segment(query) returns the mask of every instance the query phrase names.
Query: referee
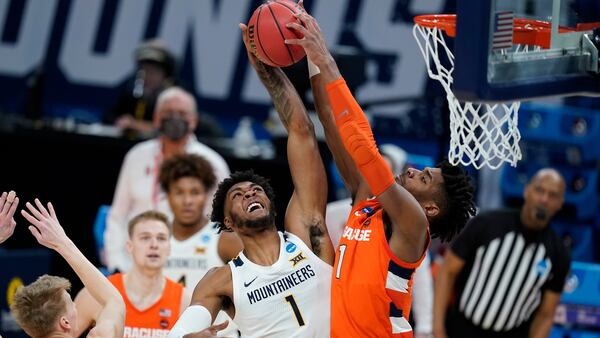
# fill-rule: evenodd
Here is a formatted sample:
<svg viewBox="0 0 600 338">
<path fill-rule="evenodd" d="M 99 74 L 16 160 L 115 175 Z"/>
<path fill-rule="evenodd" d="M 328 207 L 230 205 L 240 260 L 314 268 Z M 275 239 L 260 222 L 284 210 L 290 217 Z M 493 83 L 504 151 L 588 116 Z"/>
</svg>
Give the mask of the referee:
<svg viewBox="0 0 600 338">
<path fill-rule="evenodd" d="M 520 210 L 509 210 L 493 211 L 476 215 L 452 244 L 438 273 L 435 284 L 434 305 L 434 334 L 436 338 L 455 337 L 547 337 L 552 326 L 554 313 L 569 269 L 570 259 L 568 252 L 548 223 L 563 205 L 565 185 L 563 177 L 555 169 L 543 169 L 537 172 L 524 189 L 524 204 Z M 450 305 L 452 289 L 456 289 L 456 296 Z"/>
</svg>

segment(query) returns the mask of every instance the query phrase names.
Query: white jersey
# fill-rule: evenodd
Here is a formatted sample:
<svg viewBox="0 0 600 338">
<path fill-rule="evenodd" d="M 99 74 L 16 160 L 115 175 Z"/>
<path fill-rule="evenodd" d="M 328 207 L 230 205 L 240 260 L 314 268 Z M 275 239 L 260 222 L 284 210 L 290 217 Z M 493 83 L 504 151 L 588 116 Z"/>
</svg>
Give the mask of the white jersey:
<svg viewBox="0 0 600 338">
<path fill-rule="evenodd" d="M 180 241 L 171 236 L 171 253 L 163 270 L 165 276 L 184 285 L 188 290 L 193 291 L 197 284 L 211 268 L 225 265 L 218 252 L 218 247 L 220 236 L 213 222 L 209 222 L 199 231 L 186 240 Z M 227 315 L 224 311 L 220 311 L 214 322 L 216 325 L 228 319 L 230 323 L 226 329 L 219 332 L 218 336 L 237 337 L 237 327 Z"/>
<path fill-rule="evenodd" d="M 235 314 L 234 322 L 238 325 L 242 337 L 330 337 L 330 292 L 332 268 L 313 253 L 297 236 L 287 233 L 280 233 L 280 250 L 279 259 L 272 266 L 261 266 L 252 262 L 241 252 L 238 257 L 229 262 L 232 273 L 233 299 Z"/>
<path fill-rule="evenodd" d="M 191 290 L 193 290 L 197 284 L 211 268 L 225 265 L 218 252 L 218 247 L 220 235 L 213 226 L 214 222 L 209 222 L 199 231 L 186 240 L 180 241 L 171 236 L 171 253 L 163 270 L 166 276 L 182 284 Z"/>
</svg>

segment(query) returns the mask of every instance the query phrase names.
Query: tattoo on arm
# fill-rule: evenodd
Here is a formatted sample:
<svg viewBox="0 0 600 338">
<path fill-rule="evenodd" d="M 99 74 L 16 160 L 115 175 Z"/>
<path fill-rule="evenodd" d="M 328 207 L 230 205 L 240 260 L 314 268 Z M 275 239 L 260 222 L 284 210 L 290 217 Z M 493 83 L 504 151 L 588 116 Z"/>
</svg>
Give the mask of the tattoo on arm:
<svg viewBox="0 0 600 338">
<path fill-rule="evenodd" d="M 287 129 L 290 123 L 293 114 L 294 108 L 303 107 L 302 104 L 294 106 L 293 98 L 297 98 L 298 103 L 302 103 L 295 90 L 281 69 L 277 68 L 267 67 L 263 64 L 259 63 L 256 68 L 257 74 L 264 85 L 270 94 L 276 110 L 282 122 Z"/>
</svg>

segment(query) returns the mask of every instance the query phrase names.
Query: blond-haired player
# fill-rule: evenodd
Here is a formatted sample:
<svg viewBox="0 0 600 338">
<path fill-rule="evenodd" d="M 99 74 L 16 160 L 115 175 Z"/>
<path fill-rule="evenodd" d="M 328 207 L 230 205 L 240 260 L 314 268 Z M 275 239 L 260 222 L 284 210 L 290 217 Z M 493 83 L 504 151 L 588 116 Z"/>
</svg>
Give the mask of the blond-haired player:
<svg viewBox="0 0 600 338">
<path fill-rule="evenodd" d="M 165 336 L 176 321 L 180 314 L 190 303 L 191 295 L 182 285 L 165 277 L 163 271 L 170 249 L 171 227 L 166 215 L 156 211 L 146 211 L 134 217 L 128 224 L 128 230 L 129 238 L 126 245 L 128 251 L 132 257 L 133 265 L 132 269 L 126 273 L 117 273 L 108 277 L 111 283 L 118 289 L 126 304 L 126 315 L 124 333 L 125 338 L 145 337 L 149 338 Z M 84 287 L 74 300 L 79 313 L 79 328 L 77 336 L 83 332 L 92 325 L 100 308 L 100 304 L 94 300 L 88 289 Z"/>
<path fill-rule="evenodd" d="M 46 208 L 39 200 L 35 198 L 35 206 L 30 203 L 26 204 L 28 211 L 22 209 L 21 213 L 31 224 L 29 229 L 38 242 L 48 248 L 55 250 L 68 262 L 93 297 L 100 305 L 95 327 L 89 332 L 88 337 L 122 337 L 125 317 L 125 306 L 122 298 L 114 286 L 89 261 L 65 233 L 59 222 L 52 204 L 48 203 Z M 17 290 L 11 306 L 11 311 L 16 321 L 30 337 L 76 337 L 78 326 L 78 315 L 75 305 L 68 292 L 70 285 L 69 281 L 60 277 L 44 275 L 34 282 Z M 6 205 L 5 199 L 0 199 L 1 204 Z M 0 228 L 5 226 L 1 223 Z"/>
</svg>

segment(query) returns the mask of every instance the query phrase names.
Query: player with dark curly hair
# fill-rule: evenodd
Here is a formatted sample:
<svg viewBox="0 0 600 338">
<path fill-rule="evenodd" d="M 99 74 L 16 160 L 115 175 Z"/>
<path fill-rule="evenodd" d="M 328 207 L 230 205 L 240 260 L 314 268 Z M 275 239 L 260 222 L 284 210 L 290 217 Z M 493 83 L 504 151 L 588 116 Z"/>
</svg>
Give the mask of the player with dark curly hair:
<svg viewBox="0 0 600 338">
<path fill-rule="evenodd" d="M 242 171 L 234 172 L 231 176 L 220 183 L 213 199 L 213 209 L 211 219 L 220 231 L 232 232 L 233 230 L 225 225 L 225 205 L 227 192 L 236 184 L 244 182 L 251 182 L 263 188 L 264 192 L 268 199 L 271 205 L 275 205 L 275 194 L 273 189 L 269 183 L 269 180 L 261 176 L 254 173 L 252 169 L 247 171 Z M 268 219 L 263 223 L 270 224 L 275 222 L 276 213 L 275 208 L 270 208 L 268 216 Z"/>
<path fill-rule="evenodd" d="M 218 310 L 223 309 L 231 315 L 244 337 L 329 337 L 329 310 L 332 264 L 334 253 L 325 222 L 325 212 L 327 196 L 327 179 L 312 123 L 296 90 L 281 69 L 269 67 L 259 61 L 252 53 L 247 40 L 247 26 L 241 25 L 249 59 L 257 74 L 268 91 L 281 120 L 288 132 L 288 161 L 295 189 L 287 207 L 284 224 L 285 232 L 278 232 L 275 222 L 275 207 L 273 190 L 266 179 L 251 172 L 236 172 L 219 184 L 213 203 L 212 221 L 217 222 L 222 230 L 232 231 L 239 236 L 244 244 L 244 250 L 226 266 L 211 271 L 199 282 L 194 291 L 191 305 L 182 315 L 168 337 L 179 337 L 205 329 L 212 323 Z"/>
</svg>

